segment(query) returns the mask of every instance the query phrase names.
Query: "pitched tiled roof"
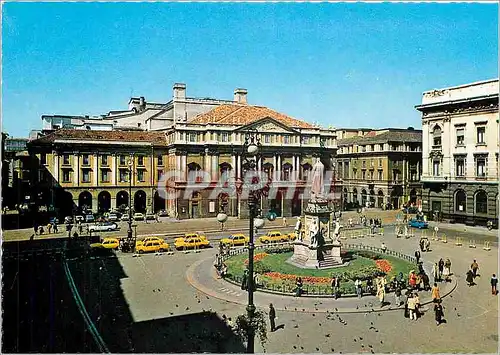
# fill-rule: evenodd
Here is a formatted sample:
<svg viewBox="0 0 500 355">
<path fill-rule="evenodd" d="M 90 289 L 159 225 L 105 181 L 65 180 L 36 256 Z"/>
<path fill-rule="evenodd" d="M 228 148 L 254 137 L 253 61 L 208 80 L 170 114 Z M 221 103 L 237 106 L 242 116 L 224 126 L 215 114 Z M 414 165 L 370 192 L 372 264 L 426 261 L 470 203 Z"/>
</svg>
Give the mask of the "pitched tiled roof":
<svg viewBox="0 0 500 355">
<path fill-rule="evenodd" d="M 416 130 L 389 130 L 389 131 L 374 135 L 375 131 L 370 132 L 363 136 L 359 136 L 341 139 L 337 142 L 338 146 L 342 146 L 349 145 L 354 143 L 360 145 L 365 144 L 369 144 L 391 142 L 416 142 L 414 143 L 422 142 L 422 131 Z"/>
<path fill-rule="evenodd" d="M 221 105 L 206 113 L 201 114 L 194 118 L 190 123 L 195 124 L 208 124 L 208 123 L 224 125 L 246 125 L 264 118 L 270 117 L 287 126 L 298 128 L 314 128 L 311 124 L 291 117 L 262 106 L 240 105 Z"/>
<path fill-rule="evenodd" d="M 110 131 L 88 130 L 60 129 L 56 131 L 41 137 L 31 142 L 33 144 L 42 144 L 53 143 L 57 140 L 75 140 L 80 141 L 84 140 L 93 141 L 112 141 L 135 142 L 149 142 L 156 146 L 161 145 L 167 145 L 165 136 L 163 132 L 139 131 Z"/>
</svg>

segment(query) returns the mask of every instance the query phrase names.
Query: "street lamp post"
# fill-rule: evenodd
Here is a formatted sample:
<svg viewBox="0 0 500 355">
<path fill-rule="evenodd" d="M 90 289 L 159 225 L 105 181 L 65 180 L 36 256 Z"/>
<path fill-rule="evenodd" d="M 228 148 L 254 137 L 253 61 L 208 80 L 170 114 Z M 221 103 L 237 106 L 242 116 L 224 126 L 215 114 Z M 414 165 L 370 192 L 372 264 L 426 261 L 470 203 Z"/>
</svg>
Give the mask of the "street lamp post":
<svg viewBox="0 0 500 355">
<path fill-rule="evenodd" d="M 254 251 L 255 247 L 254 242 L 254 232 L 256 227 L 261 228 L 265 221 L 259 217 L 260 213 L 260 196 L 264 194 L 266 190 L 262 186 L 261 176 L 256 176 L 252 174 L 250 182 L 246 181 L 248 185 L 254 185 L 255 179 L 258 179 L 259 188 L 254 190 L 255 186 L 250 187 L 248 198 L 249 218 L 249 232 L 248 255 L 248 278 L 247 282 L 248 294 L 248 304 L 246 308 L 249 324 L 247 338 L 247 353 L 254 353 L 255 330 L 253 327 L 253 321 L 256 309 L 253 299 L 254 289 Z M 248 131 L 245 136 L 245 140 L 243 146 L 244 149 L 243 154 L 245 160 L 245 164 L 247 172 L 256 172 L 260 158 L 259 149 L 260 151 L 260 140 L 257 136 L 256 131 Z"/>
<path fill-rule="evenodd" d="M 129 191 L 128 222 L 128 228 L 127 235 L 129 242 L 132 241 L 133 236 L 132 225 L 132 172 L 132 168 L 133 164 L 132 157 L 130 157 L 128 161 L 129 175 Z M 134 252 L 135 250 L 135 242 L 132 248 L 133 250 Z"/>
</svg>

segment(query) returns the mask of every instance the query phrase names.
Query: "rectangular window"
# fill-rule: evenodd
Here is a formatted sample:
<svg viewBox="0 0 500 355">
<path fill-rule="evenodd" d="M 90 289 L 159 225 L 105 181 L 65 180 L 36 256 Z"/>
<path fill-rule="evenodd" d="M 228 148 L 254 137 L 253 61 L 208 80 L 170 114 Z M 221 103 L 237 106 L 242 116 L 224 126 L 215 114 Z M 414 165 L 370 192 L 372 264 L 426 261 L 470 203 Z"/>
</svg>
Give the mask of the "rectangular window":
<svg viewBox="0 0 500 355">
<path fill-rule="evenodd" d="M 189 142 L 196 142 L 197 135 L 195 134 L 197 133 L 190 133 L 189 136 Z"/>
<path fill-rule="evenodd" d="M 456 158 L 455 167 L 455 173 L 457 177 L 464 177 L 465 175 L 465 159 L 463 158 Z"/>
<path fill-rule="evenodd" d="M 355 167 L 353 170 L 353 179 L 357 179 L 357 170 Z"/>
<path fill-rule="evenodd" d="M 382 167 L 382 159 L 379 159 L 379 163 L 378 166 L 381 167 Z"/>
<path fill-rule="evenodd" d="M 224 132 L 223 134 L 222 132 L 222 142 L 228 142 L 229 140 L 229 138 L 228 133 Z"/>
<path fill-rule="evenodd" d="M 270 144 L 270 135 L 266 134 L 265 136 L 264 134 L 264 142 L 268 144 L 269 142 Z"/>
<path fill-rule="evenodd" d="M 372 171 L 370 171 L 370 180 L 372 180 L 373 182 L 374 178 L 374 172 Z"/>
<path fill-rule="evenodd" d="M 463 128 L 457 128 L 456 135 L 456 141 L 458 146 L 461 146 L 465 145 L 465 128 L 461 127 Z"/>
<path fill-rule="evenodd" d="M 137 173 L 137 178 L 139 182 L 143 182 L 145 181 L 144 178 L 144 170 L 138 170 Z"/>
<path fill-rule="evenodd" d="M 40 163 L 41 165 L 45 165 L 47 164 L 46 157 L 46 153 L 41 153 L 40 156 Z"/>
<path fill-rule="evenodd" d="M 486 156 L 476 156 L 476 176 L 479 177 L 486 177 Z"/>
<path fill-rule="evenodd" d="M 157 179 L 160 180 L 163 174 L 163 169 L 159 169 L 157 172 Z"/>
<path fill-rule="evenodd" d="M 303 144 L 309 144 L 309 137 L 307 136 L 303 137 L 302 140 Z"/>
<path fill-rule="evenodd" d="M 82 182 L 87 183 L 91 182 L 90 181 L 90 169 L 82 169 Z"/>
<path fill-rule="evenodd" d="M 393 171 L 393 181 L 398 181 L 399 179 L 399 170 L 395 169 Z"/>
<path fill-rule="evenodd" d="M 144 156 L 138 156 L 137 160 L 138 162 L 138 166 L 144 166 Z"/>
<path fill-rule="evenodd" d="M 108 169 L 102 169 L 101 172 L 101 181 L 104 182 L 109 182 L 109 173 Z"/>
<path fill-rule="evenodd" d="M 440 161 L 438 160 L 434 160 L 433 163 L 433 176 L 440 176 Z"/>
<path fill-rule="evenodd" d="M 433 145 L 435 146 L 439 146 L 437 147 L 441 146 L 441 136 L 435 136 L 433 139 Z"/>
<path fill-rule="evenodd" d="M 82 157 L 82 164 L 85 165 L 90 165 L 89 160 L 89 155 L 87 154 L 83 154 Z"/>
<path fill-rule="evenodd" d="M 417 172 L 416 170 L 411 170 L 410 173 L 410 181 L 418 181 Z"/>
<path fill-rule="evenodd" d="M 477 144 L 485 144 L 485 135 L 486 127 L 482 126 L 481 127 L 477 127 Z"/>
<path fill-rule="evenodd" d="M 127 169 L 120 169 L 119 172 L 119 181 L 122 182 L 128 182 L 128 177 L 129 173 Z"/>
<path fill-rule="evenodd" d="M 101 154 L 101 165 L 106 166 L 108 165 L 108 156 L 107 154 L 103 154 L 102 156 Z"/>
<path fill-rule="evenodd" d="M 69 154 L 64 154 L 63 157 L 63 165 L 69 165 L 70 163 L 70 158 Z"/>
<path fill-rule="evenodd" d="M 126 165 L 126 156 L 124 155 L 120 155 L 119 160 L 119 165 L 123 166 Z"/>
<path fill-rule="evenodd" d="M 286 136 L 288 135 L 284 136 L 284 144 L 289 144 L 290 142 L 290 136 Z"/>
<path fill-rule="evenodd" d="M 366 161 L 362 161 L 362 168 L 366 168 Z"/>
<path fill-rule="evenodd" d="M 379 169 L 378 174 L 378 180 L 383 180 L 383 171 L 380 171 Z"/>
<path fill-rule="evenodd" d="M 378 150 L 383 151 L 384 150 L 384 146 L 385 145 L 381 144 L 379 146 L 380 149 Z"/>
<path fill-rule="evenodd" d="M 366 180 L 366 171 L 364 170 L 362 170 L 362 180 Z"/>
<path fill-rule="evenodd" d="M 71 177 L 70 170 L 63 170 L 63 182 L 67 183 L 70 182 L 71 182 Z"/>
</svg>

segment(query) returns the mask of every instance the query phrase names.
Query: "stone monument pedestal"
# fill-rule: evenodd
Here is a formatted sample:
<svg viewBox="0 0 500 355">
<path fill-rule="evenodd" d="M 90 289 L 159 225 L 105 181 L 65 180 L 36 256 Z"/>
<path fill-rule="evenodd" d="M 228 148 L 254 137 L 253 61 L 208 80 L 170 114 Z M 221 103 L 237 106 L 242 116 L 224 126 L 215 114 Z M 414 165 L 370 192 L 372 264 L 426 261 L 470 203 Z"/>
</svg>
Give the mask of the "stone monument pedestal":
<svg viewBox="0 0 500 355">
<path fill-rule="evenodd" d="M 305 211 L 304 229 L 302 235 L 298 237 L 294 244 L 294 253 L 289 262 L 294 265 L 299 267 L 316 269 L 327 268 L 343 265 L 341 254 L 341 245 L 338 239 L 334 238 L 331 228 L 330 217 L 333 211 L 328 205 L 328 201 L 323 199 L 316 199 L 313 201 L 309 201 L 308 205 Z"/>
</svg>

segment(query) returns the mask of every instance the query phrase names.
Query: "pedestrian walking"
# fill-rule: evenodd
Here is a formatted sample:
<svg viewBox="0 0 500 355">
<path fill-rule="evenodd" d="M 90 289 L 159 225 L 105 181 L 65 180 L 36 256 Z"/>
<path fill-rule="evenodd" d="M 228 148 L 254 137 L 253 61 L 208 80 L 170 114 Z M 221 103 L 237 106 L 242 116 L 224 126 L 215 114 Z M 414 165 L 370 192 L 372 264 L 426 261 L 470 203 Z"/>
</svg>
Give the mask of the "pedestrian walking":
<svg viewBox="0 0 500 355">
<path fill-rule="evenodd" d="M 415 293 L 414 298 L 415 306 L 415 310 L 416 318 L 419 318 L 420 316 L 420 309 L 421 305 L 418 293 Z"/>
<path fill-rule="evenodd" d="M 276 326 L 275 322 L 276 316 L 275 307 L 274 309 L 272 302 L 269 306 L 269 318 L 270 322 L 271 332 L 273 332 L 276 330 Z"/>
<path fill-rule="evenodd" d="M 442 258 L 441 257 L 438 263 L 439 280 L 442 281 L 444 268 L 444 262 Z"/>
<path fill-rule="evenodd" d="M 382 242 L 381 247 L 382 251 L 385 252 L 386 252 L 387 248 L 384 242 Z"/>
<path fill-rule="evenodd" d="M 43 226 L 40 226 L 39 229 L 39 233 L 40 235 L 44 234 L 44 230 Z"/>
<path fill-rule="evenodd" d="M 362 297 L 362 284 L 360 280 L 358 279 L 356 279 L 355 284 L 356 293 L 359 299 L 360 298 Z"/>
<path fill-rule="evenodd" d="M 35 221 L 33 225 L 34 233 L 36 236 L 38 233 L 38 225 Z"/>
<path fill-rule="evenodd" d="M 442 304 L 441 306 L 441 301 L 440 299 L 436 301 L 434 306 L 435 320 L 437 325 L 439 326 L 443 321 L 444 314 Z"/>
<path fill-rule="evenodd" d="M 395 297 L 395 304 L 399 307 L 401 304 L 401 298 L 402 294 L 401 289 L 398 284 L 398 286 L 396 286 L 396 288 L 394 293 Z"/>
<path fill-rule="evenodd" d="M 287 226 L 287 221 L 286 217 L 283 216 L 282 219 L 283 227 L 287 227 L 288 225 Z"/>
<path fill-rule="evenodd" d="M 470 287 L 474 285 L 474 279 L 472 270 L 468 270 L 466 276 L 466 280 L 468 284 L 469 288 Z"/>
<path fill-rule="evenodd" d="M 52 224 L 50 223 L 48 223 L 46 229 L 47 227 L 48 234 L 51 234 Z"/>
<path fill-rule="evenodd" d="M 493 274 L 490 281 L 491 285 L 492 293 L 493 295 L 497 295 L 497 289 L 498 279 L 496 275 L 494 274 Z"/>
<path fill-rule="evenodd" d="M 416 250 L 414 255 L 415 255 L 417 265 L 420 261 L 421 254 L 420 251 Z"/>
<path fill-rule="evenodd" d="M 300 297 L 302 294 L 303 283 L 301 278 L 299 277 L 297 278 L 296 279 L 296 292 L 295 296 L 298 297 Z"/>
<path fill-rule="evenodd" d="M 446 282 L 450 281 L 449 275 L 450 277 L 451 273 L 451 262 L 449 258 L 448 257 L 444 264 L 443 273 L 444 279 Z"/>
<path fill-rule="evenodd" d="M 433 268 L 433 279 L 434 283 L 438 282 L 439 280 L 439 272 L 438 263 L 434 263 Z"/>
<path fill-rule="evenodd" d="M 440 291 L 438 286 L 437 283 L 434 283 L 434 284 L 431 291 L 431 297 L 434 303 L 435 302 L 439 300 L 440 300 Z"/>
<path fill-rule="evenodd" d="M 248 269 L 245 269 L 242 280 L 241 289 L 243 290 L 247 290 L 248 286 Z"/>
<path fill-rule="evenodd" d="M 472 265 L 471 263 L 471 267 L 473 278 L 477 278 L 475 277 L 480 276 L 477 272 L 479 268 L 479 266 L 475 259 L 474 258 Z"/>
<path fill-rule="evenodd" d="M 410 295 L 407 302 L 408 304 L 409 316 L 410 320 L 417 320 L 416 309 L 415 297 L 412 295 Z"/>
<path fill-rule="evenodd" d="M 53 227 L 54 233 L 58 233 L 58 226 L 56 222 L 54 220 L 53 225 Z"/>
</svg>

